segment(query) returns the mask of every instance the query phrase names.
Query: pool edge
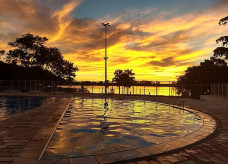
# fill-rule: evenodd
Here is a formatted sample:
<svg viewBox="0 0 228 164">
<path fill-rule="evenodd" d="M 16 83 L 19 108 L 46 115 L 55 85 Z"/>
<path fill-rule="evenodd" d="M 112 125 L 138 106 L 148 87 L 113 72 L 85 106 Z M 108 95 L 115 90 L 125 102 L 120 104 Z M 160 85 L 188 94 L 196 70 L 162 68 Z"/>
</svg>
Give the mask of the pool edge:
<svg viewBox="0 0 228 164">
<path fill-rule="evenodd" d="M 47 142 L 40 155 L 38 159 L 41 160 L 41 159 L 43 155 L 51 140 L 60 122 L 68 108 L 72 100 L 73 99 L 71 99 L 66 107 L 64 111 L 60 117 L 57 123 L 56 124 L 55 128 L 53 130 Z"/>
<path fill-rule="evenodd" d="M 91 155 L 76 157 L 62 158 L 63 160 L 66 159 L 77 161 L 84 160 L 91 160 L 95 163 L 118 163 L 134 161 L 139 160 L 146 159 L 167 154 L 174 151 L 180 150 L 184 148 L 197 143 L 208 138 L 210 136 L 217 130 L 217 124 L 218 124 L 215 118 L 209 114 L 190 108 L 185 108 L 184 110 L 192 112 L 197 115 L 203 120 L 203 124 L 199 129 L 192 133 L 176 139 L 163 143 L 147 147 L 139 148 L 128 150 L 109 153 Z M 67 109 L 71 101 L 70 101 L 58 122 L 55 129 L 53 130 L 53 134 L 52 134 L 39 159 L 39 160 L 44 161 L 51 161 L 54 159 L 50 160 L 43 160 L 41 159 L 42 155 L 45 151 L 59 123 Z"/>
</svg>

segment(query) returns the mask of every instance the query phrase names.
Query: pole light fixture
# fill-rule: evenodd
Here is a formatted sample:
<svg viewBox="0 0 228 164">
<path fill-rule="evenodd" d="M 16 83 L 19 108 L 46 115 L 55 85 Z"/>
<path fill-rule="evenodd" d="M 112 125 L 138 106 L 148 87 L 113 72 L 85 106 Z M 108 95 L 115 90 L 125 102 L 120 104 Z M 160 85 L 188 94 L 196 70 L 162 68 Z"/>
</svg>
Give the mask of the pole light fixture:
<svg viewBox="0 0 228 164">
<path fill-rule="evenodd" d="M 105 61 L 105 94 L 107 94 L 107 88 L 108 86 L 107 81 L 108 83 L 107 78 L 107 58 L 108 60 L 107 53 L 107 27 L 111 26 L 110 25 L 109 23 L 102 23 L 102 24 L 105 28 L 105 55 L 104 59 Z"/>
</svg>

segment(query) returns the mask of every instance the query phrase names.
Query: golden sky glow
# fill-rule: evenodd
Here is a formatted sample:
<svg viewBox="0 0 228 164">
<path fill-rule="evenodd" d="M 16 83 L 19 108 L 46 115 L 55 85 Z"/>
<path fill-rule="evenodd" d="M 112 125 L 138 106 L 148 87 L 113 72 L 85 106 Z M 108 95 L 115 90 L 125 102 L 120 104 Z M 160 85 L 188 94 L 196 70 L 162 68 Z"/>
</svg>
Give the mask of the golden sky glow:
<svg viewBox="0 0 228 164">
<path fill-rule="evenodd" d="M 24 34 L 29 32 L 41 36 L 45 36 L 49 39 L 48 46 L 53 46 L 61 49 L 65 59 L 75 63 L 79 69 L 77 73 L 76 80 L 92 80 L 99 81 L 104 80 L 104 30 L 101 24 L 103 22 L 109 22 L 111 25 L 108 31 L 108 79 L 111 80 L 116 69 L 132 69 L 136 76 L 136 80 L 175 80 L 177 76 L 181 75 L 187 67 L 198 64 L 205 59 L 211 57 L 214 49 L 218 46 L 215 41 L 220 36 L 227 35 L 227 27 L 217 25 L 218 21 L 227 15 L 228 7 L 228 0 L 211 0 L 211 5 L 203 8 L 193 9 L 187 12 L 180 11 L 192 2 L 187 0 L 185 4 L 181 3 L 176 4 L 177 7 L 171 10 L 154 6 L 146 6 L 146 0 L 139 3 L 145 3 L 146 8 L 127 8 L 117 13 L 111 12 L 104 15 L 95 17 L 98 12 L 86 11 L 87 0 L 69 0 L 62 2 L 51 0 L 44 1 L 30 0 L 0 0 L 0 50 L 9 50 L 7 43 Z M 86 13 L 90 13 L 91 17 L 86 16 L 84 18 L 76 11 L 82 11 Z M 108 2 L 112 7 L 112 1 Z M 193 1 L 196 5 L 198 1 Z"/>
</svg>

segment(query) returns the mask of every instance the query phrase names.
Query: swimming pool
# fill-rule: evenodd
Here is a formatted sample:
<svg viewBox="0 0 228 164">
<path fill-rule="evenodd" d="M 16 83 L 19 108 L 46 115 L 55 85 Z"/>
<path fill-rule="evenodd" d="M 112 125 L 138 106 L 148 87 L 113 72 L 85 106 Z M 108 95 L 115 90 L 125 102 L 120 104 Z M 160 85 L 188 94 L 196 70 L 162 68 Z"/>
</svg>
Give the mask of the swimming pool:
<svg viewBox="0 0 228 164">
<path fill-rule="evenodd" d="M 46 104 L 53 102 L 56 99 L 54 98 L 36 97 L 28 97 L 10 96 L 0 96 L 0 121 L 10 118 L 13 114 L 24 111 L 30 109 L 38 107 L 43 105 Z"/>
<path fill-rule="evenodd" d="M 145 147 L 166 142 L 190 134 L 197 130 L 202 126 L 203 122 L 198 116 L 191 112 L 184 110 L 177 109 L 165 104 L 161 104 L 151 101 L 135 100 L 103 99 L 81 98 L 75 98 L 70 104 L 59 124 L 51 140 L 42 157 L 42 159 L 49 159 L 71 157 L 76 157 L 90 155 L 107 153 L 133 149 L 138 148 Z M 107 102 L 107 106 L 103 106 L 105 102 Z"/>
</svg>

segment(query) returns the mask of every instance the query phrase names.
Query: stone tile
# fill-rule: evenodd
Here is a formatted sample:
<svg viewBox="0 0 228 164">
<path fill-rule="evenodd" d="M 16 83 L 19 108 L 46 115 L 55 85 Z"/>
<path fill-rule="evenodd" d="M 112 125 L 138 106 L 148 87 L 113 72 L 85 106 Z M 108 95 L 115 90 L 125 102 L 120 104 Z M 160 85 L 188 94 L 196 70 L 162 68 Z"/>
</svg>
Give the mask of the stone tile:
<svg viewBox="0 0 228 164">
<path fill-rule="evenodd" d="M 137 164 L 150 164 L 146 161 L 145 160 L 137 162 Z"/>
<path fill-rule="evenodd" d="M 110 163 L 116 161 L 121 161 L 122 160 L 121 156 L 117 153 L 109 153 L 107 154 L 95 155 L 95 159 L 96 158 L 98 162 L 103 164 L 104 163 Z"/>
<path fill-rule="evenodd" d="M 184 162 L 178 163 L 181 164 L 198 164 L 193 161 L 186 161 Z"/>
<path fill-rule="evenodd" d="M 171 162 L 165 158 L 163 157 L 157 157 L 156 159 L 162 164 L 171 164 Z"/>
<path fill-rule="evenodd" d="M 70 159 L 55 159 L 53 160 L 41 160 L 42 164 L 70 164 Z"/>
<path fill-rule="evenodd" d="M 138 151 L 144 155 L 145 156 L 150 156 L 155 155 L 151 152 L 153 151 L 151 147 L 144 147 L 146 148 L 141 148 L 136 150 Z"/>
<path fill-rule="evenodd" d="M 118 152 L 118 153 L 121 157 L 123 160 L 129 160 L 142 157 L 144 156 L 142 153 L 136 150 L 127 150 L 129 151 Z"/>
<path fill-rule="evenodd" d="M 167 158 L 166 159 L 172 163 L 176 163 L 180 161 L 174 156 L 172 155 L 168 155 L 163 157 Z"/>
<path fill-rule="evenodd" d="M 16 157 L 0 157 L 0 162 L 12 162 L 15 158 Z"/>
<path fill-rule="evenodd" d="M 70 164 L 98 164 L 98 163 L 95 157 L 93 156 L 86 156 L 86 157 L 72 158 L 70 158 Z"/>
<path fill-rule="evenodd" d="M 21 160 L 16 160 L 11 164 L 46 164 L 38 160 L 30 160 L 32 159 L 27 160 L 19 159 Z"/>
<path fill-rule="evenodd" d="M 228 163 L 228 156 L 225 156 L 221 154 L 217 153 L 213 153 L 213 157 L 214 156 L 222 160 L 223 161 Z"/>
<path fill-rule="evenodd" d="M 0 157 L 14 157 L 16 153 L 17 154 L 18 153 L 10 152 L 0 152 Z"/>
<path fill-rule="evenodd" d="M 175 157 L 180 161 L 184 161 L 187 160 L 187 157 L 186 157 L 180 153 L 175 153 L 171 155 Z"/>
<path fill-rule="evenodd" d="M 151 164 L 159 164 L 161 163 L 156 160 L 148 160 L 148 163 Z"/>
</svg>

